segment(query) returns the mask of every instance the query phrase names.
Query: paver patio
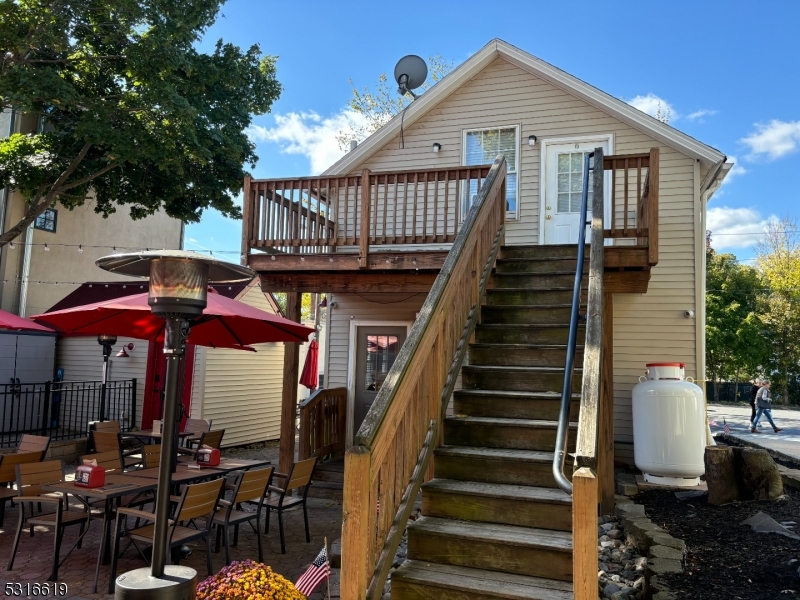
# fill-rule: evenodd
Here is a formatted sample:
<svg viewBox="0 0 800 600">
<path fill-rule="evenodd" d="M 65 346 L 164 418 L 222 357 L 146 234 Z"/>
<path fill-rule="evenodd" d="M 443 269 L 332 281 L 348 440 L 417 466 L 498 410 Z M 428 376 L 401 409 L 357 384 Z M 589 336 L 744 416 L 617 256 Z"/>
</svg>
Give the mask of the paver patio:
<svg viewBox="0 0 800 600">
<path fill-rule="evenodd" d="M 341 502 L 334 500 L 308 498 L 309 522 L 312 542 L 306 543 L 303 521 L 302 509 L 287 511 L 284 515 L 287 554 L 281 555 L 277 516 L 272 514 L 270 532 L 264 536 L 264 562 L 289 580 L 295 581 L 320 550 L 326 536 L 329 544 L 341 536 L 342 511 Z M 50 570 L 54 536 L 45 528 L 37 527 L 34 538 L 23 530 L 13 570 L 5 571 L 18 519 L 18 507 L 8 507 L 4 524 L 0 531 L 0 594 L 4 594 L 5 582 L 19 582 L 26 583 L 45 582 Z M 98 599 L 111 597 L 107 592 L 110 565 L 101 566 L 98 594 L 91 593 L 103 517 L 93 518 L 81 549 L 75 549 L 59 569 L 59 581 L 68 584 L 68 598 Z M 233 560 L 258 559 L 256 536 L 247 524 L 241 526 L 238 546 L 231 549 Z M 206 577 L 205 554 L 205 542 L 199 541 L 188 545 L 194 552 L 180 563 L 198 570 L 199 581 Z M 146 566 L 132 546 L 119 560 L 118 574 Z M 67 530 L 62 546 L 62 558 L 77 537 L 77 531 Z M 225 566 L 224 545 L 220 552 L 212 554 L 212 561 L 215 572 Z M 231 454 L 241 458 L 257 455 L 264 456 L 263 451 L 235 451 Z M 325 584 L 309 598 L 314 599 L 324 598 Z M 332 596 L 338 598 L 338 582 L 333 579 L 331 588 Z M 122 548 L 128 547 L 128 539 L 123 539 Z M 80 509 L 78 503 L 73 501 L 74 509 Z"/>
</svg>

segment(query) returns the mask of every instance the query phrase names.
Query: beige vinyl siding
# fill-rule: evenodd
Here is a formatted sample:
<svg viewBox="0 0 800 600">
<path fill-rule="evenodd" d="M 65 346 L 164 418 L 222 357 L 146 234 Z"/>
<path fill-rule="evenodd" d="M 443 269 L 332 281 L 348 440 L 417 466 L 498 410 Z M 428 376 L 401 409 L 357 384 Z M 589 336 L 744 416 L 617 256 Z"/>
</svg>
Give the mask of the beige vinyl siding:
<svg viewBox="0 0 800 600">
<path fill-rule="evenodd" d="M 328 306 L 334 301 L 337 305 L 334 309 L 329 308 L 330 340 L 326 379 L 326 388 L 347 387 L 348 354 L 350 343 L 349 334 L 351 321 L 356 321 L 413 323 L 426 297 L 425 293 L 414 294 L 402 293 L 382 293 L 366 294 L 331 294 Z"/>
<path fill-rule="evenodd" d="M 56 368 L 64 368 L 64 381 L 102 381 L 102 346 L 99 345 L 95 336 L 85 337 L 60 337 L 57 343 Z M 113 347 L 109 362 L 108 380 L 120 380 L 136 378 L 136 412 L 134 423 L 136 427 L 140 427 L 147 365 L 148 342 L 120 336 Z M 115 356 L 121 348 L 131 342 L 135 344 L 135 350 L 129 352 L 129 358 L 120 358 Z M 109 415 L 109 420 L 124 419 L 126 415 Z"/>
<path fill-rule="evenodd" d="M 519 218 L 507 221 L 506 244 L 534 244 L 539 242 L 540 142 L 531 147 L 526 144 L 528 136 L 534 134 L 540 139 L 569 141 L 570 137 L 612 134 L 614 154 L 647 152 L 651 147 L 660 147 L 660 253 L 658 266 L 653 269 L 648 294 L 616 294 L 615 299 L 614 339 L 615 367 L 615 437 L 623 442 L 632 440 L 630 405 L 631 390 L 648 361 L 685 361 L 687 376 L 702 376 L 702 365 L 698 365 L 698 328 L 694 320 L 683 318 L 683 310 L 697 310 L 702 306 L 696 297 L 697 244 L 703 244 L 704 234 L 694 207 L 695 170 L 694 160 L 662 144 L 586 102 L 498 57 L 468 82 L 443 100 L 404 132 L 405 148 L 400 150 L 398 136 L 389 141 L 352 172 L 368 167 L 372 172 L 461 166 L 463 130 L 519 125 L 521 142 L 519 161 Z M 363 318 L 357 309 L 365 304 L 343 299 L 332 319 L 330 385 L 344 385 L 346 380 L 348 320 L 350 314 Z M 430 151 L 433 142 L 443 145 L 438 155 Z"/>
<path fill-rule="evenodd" d="M 256 352 L 226 349 L 196 348 L 195 367 L 192 391 L 192 418 L 213 419 L 213 429 L 226 429 L 222 445 L 226 447 L 278 439 L 280 434 L 280 414 L 283 368 L 283 343 L 255 344 Z M 250 287 L 239 300 L 249 305 L 274 314 L 275 310 L 257 285 Z"/>
</svg>

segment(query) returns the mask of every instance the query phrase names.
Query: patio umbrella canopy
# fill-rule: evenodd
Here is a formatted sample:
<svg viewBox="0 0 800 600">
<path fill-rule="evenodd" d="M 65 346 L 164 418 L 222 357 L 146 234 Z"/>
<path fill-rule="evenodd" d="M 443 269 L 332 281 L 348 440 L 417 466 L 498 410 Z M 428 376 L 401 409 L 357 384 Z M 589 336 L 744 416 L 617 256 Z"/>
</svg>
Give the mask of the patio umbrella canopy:
<svg viewBox="0 0 800 600">
<path fill-rule="evenodd" d="M 318 344 L 316 339 L 310 343 L 300 380 L 300 384 L 312 391 L 318 387 Z"/>
<path fill-rule="evenodd" d="M 230 299 L 216 293 L 209 293 L 203 314 L 192 321 L 187 343 L 214 348 L 230 348 L 249 350 L 248 345 L 267 342 L 305 342 L 314 329 L 255 308 L 236 300 Z M 162 317 L 152 314 L 148 301 L 148 292 L 47 313 L 32 317 L 40 323 L 52 326 L 69 335 L 95 335 L 105 333 L 145 340 L 162 341 L 164 337 L 165 321 Z"/>
<path fill-rule="evenodd" d="M 0 329 L 19 331 L 37 331 L 49 333 L 54 333 L 52 329 L 49 328 L 36 323 L 26 318 L 20 317 L 4 310 L 0 310 Z"/>
</svg>

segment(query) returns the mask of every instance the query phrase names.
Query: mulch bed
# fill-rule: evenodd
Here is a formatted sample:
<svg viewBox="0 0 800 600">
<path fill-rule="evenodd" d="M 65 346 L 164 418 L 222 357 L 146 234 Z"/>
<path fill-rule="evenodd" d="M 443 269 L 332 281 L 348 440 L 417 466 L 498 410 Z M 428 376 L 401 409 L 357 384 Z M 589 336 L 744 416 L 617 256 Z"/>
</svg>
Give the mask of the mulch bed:
<svg viewBox="0 0 800 600">
<path fill-rule="evenodd" d="M 787 488 L 787 498 L 769 502 L 738 502 L 720 507 L 709 505 L 706 496 L 680 501 L 669 491 L 647 491 L 636 496 L 635 501 L 644 505 L 647 516 L 673 536 L 685 540 L 687 551 L 684 573 L 671 575 L 664 578 L 674 593 L 680 598 L 691 598 L 699 600 L 764 600 L 800 598 L 800 541 L 776 534 L 755 533 L 749 526 L 739 524 L 761 510 L 777 521 L 800 521 L 800 492 Z"/>
</svg>

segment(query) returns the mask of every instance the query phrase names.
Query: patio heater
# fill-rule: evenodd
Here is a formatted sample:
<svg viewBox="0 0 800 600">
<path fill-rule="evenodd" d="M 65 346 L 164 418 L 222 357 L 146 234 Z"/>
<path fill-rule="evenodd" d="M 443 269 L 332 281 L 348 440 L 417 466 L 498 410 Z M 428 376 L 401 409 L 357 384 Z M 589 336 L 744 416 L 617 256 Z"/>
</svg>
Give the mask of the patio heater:
<svg viewBox="0 0 800 600">
<path fill-rule="evenodd" d="M 149 303 L 152 313 L 165 319 L 163 352 L 166 356 L 165 393 L 165 405 L 163 417 L 163 431 L 173 433 L 162 438 L 156 506 L 151 567 L 133 570 L 119 576 L 115 584 L 115 596 L 118 600 L 149 599 L 157 600 L 194 598 L 197 581 L 197 571 L 186 566 L 166 565 L 169 501 L 173 458 L 177 445 L 177 392 L 179 373 L 179 362 L 185 351 L 185 344 L 192 321 L 201 315 L 207 303 L 207 288 L 209 283 L 231 283 L 251 280 L 256 274 L 249 268 L 184 251 L 150 251 L 137 253 L 112 255 L 98 259 L 96 264 L 105 270 L 137 277 L 149 277 Z"/>
<path fill-rule="evenodd" d="M 112 346 L 117 342 L 117 336 L 108 334 L 100 334 L 97 338 L 98 342 L 103 348 L 103 365 L 99 414 L 99 421 L 106 421 L 106 401 L 109 358 L 112 350 Z"/>
</svg>

